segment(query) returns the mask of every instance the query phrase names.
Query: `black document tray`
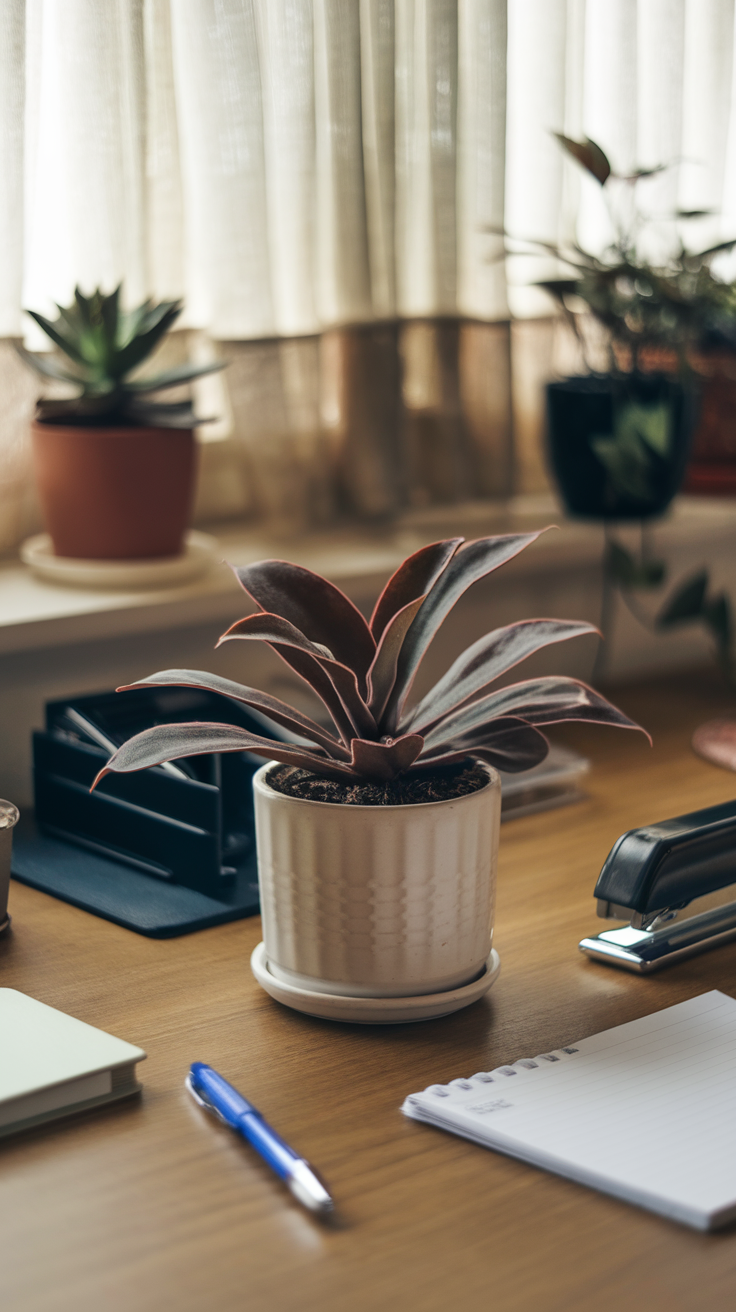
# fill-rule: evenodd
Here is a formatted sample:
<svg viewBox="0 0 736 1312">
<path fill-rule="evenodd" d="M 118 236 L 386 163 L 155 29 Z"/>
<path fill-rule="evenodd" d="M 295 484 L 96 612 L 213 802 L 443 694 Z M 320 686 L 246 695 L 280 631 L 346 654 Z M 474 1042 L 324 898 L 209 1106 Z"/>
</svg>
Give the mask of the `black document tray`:
<svg viewBox="0 0 736 1312">
<path fill-rule="evenodd" d="M 46 704 L 46 730 L 33 734 L 35 821 L 21 822 L 14 839 L 12 873 L 18 880 L 152 938 L 174 936 L 259 912 L 251 777 L 262 762 L 248 753 L 210 754 L 188 758 L 184 763 L 194 778 L 176 778 L 155 767 L 140 772 L 108 775 L 92 794 L 89 787 L 110 753 L 75 734 L 64 714 L 70 706 L 98 725 L 113 742 L 121 742 L 150 724 L 180 721 L 216 721 L 234 724 L 262 733 L 264 724 L 241 705 L 205 691 L 180 688 L 158 688 L 80 697 Z"/>
<path fill-rule="evenodd" d="M 212 897 L 186 887 L 156 880 L 118 861 L 109 860 L 97 854 L 39 832 L 33 820 L 22 817 L 14 833 L 12 875 L 17 880 L 140 934 L 154 938 L 174 937 L 258 913 L 259 903 L 256 860 L 254 856 L 244 862 L 230 886 Z"/>
</svg>

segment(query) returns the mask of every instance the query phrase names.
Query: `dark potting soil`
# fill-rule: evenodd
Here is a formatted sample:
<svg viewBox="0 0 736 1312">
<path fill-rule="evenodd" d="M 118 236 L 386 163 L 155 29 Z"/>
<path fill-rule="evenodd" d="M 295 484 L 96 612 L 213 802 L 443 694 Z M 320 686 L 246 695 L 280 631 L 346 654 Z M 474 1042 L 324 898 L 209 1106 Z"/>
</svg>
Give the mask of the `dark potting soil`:
<svg viewBox="0 0 736 1312">
<path fill-rule="evenodd" d="M 283 794 L 313 801 L 340 804 L 368 806 L 392 806 L 442 801 L 468 794 L 478 790 L 488 783 L 488 775 L 479 765 L 462 763 L 433 771 L 424 771 L 399 777 L 391 781 L 338 781 L 326 779 L 304 769 L 286 765 L 277 766 L 268 774 L 267 781 L 273 789 Z"/>
</svg>

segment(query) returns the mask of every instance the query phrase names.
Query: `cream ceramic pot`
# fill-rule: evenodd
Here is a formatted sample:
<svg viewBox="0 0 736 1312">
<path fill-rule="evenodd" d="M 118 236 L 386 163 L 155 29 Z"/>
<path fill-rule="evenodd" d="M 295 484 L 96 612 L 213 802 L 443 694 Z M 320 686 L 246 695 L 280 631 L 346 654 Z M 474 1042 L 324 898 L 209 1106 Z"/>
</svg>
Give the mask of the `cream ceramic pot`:
<svg viewBox="0 0 736 1312">
<path fill-rule="evenodd" d="M 255 814 L 263 933 L 268 970 L 276 979 L 316 993 L 358 998 L 397 998 L 446 992 L 466 984 L 484 971 L 491 949 L 501 795 L 499 775 L 487 765 L 488 784 L 471 794 L 439 802 L 383 807 L 330 804 L 289 797 L 276 791 L 267 783 L 271 762 L 254 775 Z"/>
</svg>

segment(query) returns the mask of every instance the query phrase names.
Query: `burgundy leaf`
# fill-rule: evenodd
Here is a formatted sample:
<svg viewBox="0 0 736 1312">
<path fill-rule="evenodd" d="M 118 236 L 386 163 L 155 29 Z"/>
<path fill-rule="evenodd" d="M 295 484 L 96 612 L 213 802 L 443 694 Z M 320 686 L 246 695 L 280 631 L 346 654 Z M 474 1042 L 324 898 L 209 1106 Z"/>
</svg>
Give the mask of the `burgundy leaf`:
<svg viewBox="0 0 736 1312">
<path fill-rule="evenodd" d="M 600 632 L 593 626 L 584 622 L 573 622 L 551 619 L 532 619 L 509 625 L 489 633 L 468 648 L 454 663 L 443 677 L 401 724 L 403 731 L 413 729 L 422 732 L 438 719 L 448 714 L 488 684 L 530 655 L 544 646 L 586 634 Z"/>
<path fill-rule="evenodd" d="M 464 538 L 455 538 L 430 544 L 422 548 L 406 559 L 388 581 L 377 601 L 370 622 L 370 628 L 375 640 L 379 640 L 390 620 L 410 602 L 429 591 L 457 549 L 463 543 Z"/>
<path fill-rule="evenodd" d="M 479 757 L 495 767 L 508 773 L 517 773 L 531 768 L 545 759 L 549 749 L 547 739 L 536 729 L 518 717 L 500 717 L 473 734 L 460 738 L 422 757 L 415 768 L 434 768 L 470 757 Z"/>
<path fill-rule="evenodd" d="M 574 678 L 549 676 L 515 684 L 492 693 L 471 703 L 438 722 L 426 735 L 426 748 L 445 745 L 500 716 L 519 716 L 531 724 L 548 724 L 571 720 L 583 720 L 645 731 L 599 694 Z"/>
<path fill-rule="evenodd" d="M 217 693 L 243 703 L 260 712 L 278 724 L 318 744 L 331 756 L 346 760 L 350 759 L 350 752 L 327 731 L 310 718 L 275 697 L 255 689 L 242 685 L 218 675 L 195 671 L 174 669 L 155 673 L 148 677 L 117 689 L 123 691 L 142 687 L 181 686 L 197 688 Z"/>
<path fill-rule="evenodd" d="M 217 645 L 230 640 L 258 640 L 282 647 L 293 647 L 313 658 L 323 668 L 334 687 L 341 703 L 349 718 L 354 734 L 377 735 L 377 727 L 374 719 L 359 691 L 357 677 L 354 671 L 333 658 L 327 648 L 311 641 L 292 624 L 280 616 L 267 613 L 256 613 L 237 621 L 220 638 Z"/>
<path fill-rule="evenodd" d="M 589 173 L 598 181 L 600 185 L 604 185 L 611 173 L 611 166 L 601 147 L 587 137 L 582 143 L 572 139 L 559 132 L 554 132 L 553 134 L 566 151 Z"/>
<path fill-rule="evenodd" d="M 342 779 L 354 777 L 352 768 L 302 748 L 281 743 L 250 733 L 240 727 L 217 723 L 195 723 L 162 724 L 145 730 L 126 741 L 113 755 L 94 780 L 93 789 L 108 772 L 132 772 L 182 757 L 215 752 L 250 752 L 268 759 L 314 771 L 324 777 Z"/>
<path fill-rule="evenodd" d="M 354 670 L 358 676 L 361 693 L 365 694 L 364 679 L 375 652 L 375 641 L 363 616 L 342 591 L 320 576 L 303 567 L 281 560 L 266 560 L 244 567 L 235 567 L 234 571 L 244 589 L 263 611 L 273 612 L 291 623 L 313 642 L 328 648 L 336 660 Z"/>
<path fill-rule="evenodd" d="M 394 734 L 418 666 L 428 646 L 440 625 L 458 600 L 471 585 L 509 560 L 537 539 L 543 530 L 531 533 L 497 536 L 469 542 L 455 552 L 429 592 L 406 637 L 399 656 L 396 680 L 380 725 L 381 733 Z"/>
<path fill-rule="evenodd" d="M 235 622 L 221 637 L 217 645 L 231 638 L 243 638 L 259 640 L 267 642 L 279 642 L 294 646 L 318 658 L 334 659 L 333 652 L 325 646 L 311 640 L 295 625 L 277 614 L 259 612 L 247 616 Z"/>
<path fill-rule="evenodd" d="M 425 598 L 420 596 L 396 613 L 387 623 L 382 633 L 374 660 L 368 672 L 367 679 L 368 705 L 376 721 L 380 720 L 395 680 L 398 659 L 405 636 Z"/>
<path fill-rule="evenodd" d="M 418 733 L 383 742 L 354 739 L 351 744 L 353 769 L 362 777 L 382 780 L 390 780 L 411 767 L 421 752 L 423 745 L 423 738 Z"/>
<path fill-rule="evenodd" d="M 324 669 L 314 657 L 296 648 L 278 643 L 270 643 L 272 649 L 302 680 L 310 686 L 326 707 L 343 741 L 347 746 L 356 732 L 356 727 L 347 713 L 333 684 Z"/>
</svg>

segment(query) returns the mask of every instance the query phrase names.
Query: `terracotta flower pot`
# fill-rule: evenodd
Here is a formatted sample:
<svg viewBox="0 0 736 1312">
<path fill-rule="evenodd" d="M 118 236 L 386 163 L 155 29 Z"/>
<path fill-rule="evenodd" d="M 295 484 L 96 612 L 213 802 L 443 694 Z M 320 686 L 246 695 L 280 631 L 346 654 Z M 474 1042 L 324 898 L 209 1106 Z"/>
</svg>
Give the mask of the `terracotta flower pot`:
<svg viewBox="0 0 736 1312">
<path fill-rule="evenodd" d="M 38 492 L 46 528 L 52 538 L 55 555 L 85 559 L 135 559 L 175 556 L 181 553 L 191 514 L 195 484 L 197 449 L 193 431 L 154 427 L 89 427 L 35 422 L 32 428 L 33 455 Z"/>
<path fill-rule="evenodd" d="M 363 806 L 314 802 L 279 793 L 267 783 L 272 762 L 259 769 L 253 779 L 263 934 L 268 969 L 272 976 L 309 994 L 331 994 L 346 998 L 404 998 L 452 992 L 480 977 L 491 952 L 500 812 L 500 781 L 497 772 L 487 765 L 488 784 L 473 793 L 438 802 L 391 806 Z"/>
</svg>

